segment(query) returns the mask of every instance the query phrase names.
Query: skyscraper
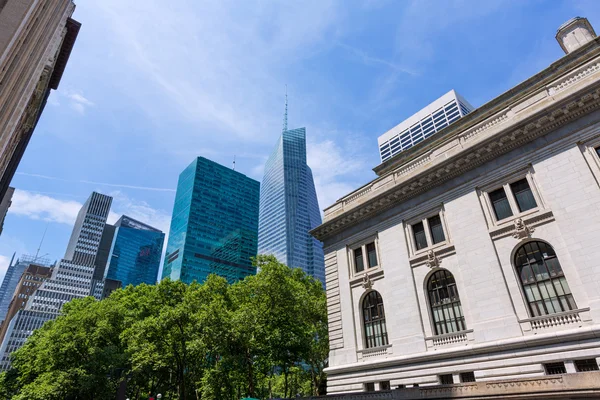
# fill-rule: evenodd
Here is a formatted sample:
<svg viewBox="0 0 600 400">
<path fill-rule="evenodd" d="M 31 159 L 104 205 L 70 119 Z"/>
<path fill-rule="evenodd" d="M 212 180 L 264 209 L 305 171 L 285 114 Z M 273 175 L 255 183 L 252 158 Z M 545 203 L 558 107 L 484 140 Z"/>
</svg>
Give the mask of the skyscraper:
<svg viewBox="0 0 600 400">
<path fill-rule="evenodd" d="M 257 254 L 258 217 L 260 184 L 247 176 L 202 157 L 198 157 L 180 174 L 179 178 L 162 278 L 169 278 L 189 283 L 195 280 L 202 282 L 212 273 L 225 277 L 230 283 L 255 273 L 256 269 L 252 266 L 251 258 Z"/>
<path fill-rule="evenodd" d="M 378 138 L 379 149 L 382 163 L 386 161 L 395 155 L 413 146 L 426 139 L 470 112 L 474 109 L 465 99 L 453 90 L 447 93 L 402 122 Z"/>
<path fill-rule="evenodd" d="M 24 308 L 19 310 L 8 323 L 5 336 L 0 347 L 0 369 L 7 369 L 10 365 L 10 353 L 20 347 L 34 330 L 42 326 L 46 321 L 56 318 L 64 304 L 75 298 L 81 298 L 90 295 L 95 267 L 96 256 L 100 247 L 101 239 L 112 201 L 112 197 L 93 192 L 83 206 L 77 217 L 65 256 L 52 271 L 51 278 L 42 283 L 28 299 Z"/>
<path fill-rule="evenodd" d="M 57 89 L 79 31 L 81 24 L 70 18 L 75 8 L 72 0 L 0 0 L 0 81 L 2 85 L 0 92 L 0 199 L 4 198 L 7 189 L 32 135 L 34 129 L 42 112 L 51 89 Z"/>
<path fill-rule="evenodd" d="M 113 280 L 120 281 L 123 287 L 131 284 L 135 286 L 143 283 L 152 284 L 156 283 L 161 259 L 163 245 L 165 236 L 163 232 L 126 216 L 122 216 L 115 225 L 115 230 L 107 266 L 104 277 Z"/>
<path fill-rule="evenodd" d="M 3 279 L 0 289 L 0 321 L 4 320 L 14 293 L 21 276 L 26 268 L 26 263 L 18 261 L 14 262 L 15 255 L 14 253 Z"/>
<path fill-rule="evenodd" d="M 280 262 L 292 267 L 298 267 L 325 284 L 323 245 L 310 235 L 309 231 L 321 224 L 321 217 L 311 169 L 307 164 L 306 155 L 306 128 L 287 130 L 287 101 L 286 103 L 286 119 L 283 132 L 278 141 L 265 166 L 264 178 L 261 187 L 260 201 L 258 254 L 274 254 Z"/>
</svg>

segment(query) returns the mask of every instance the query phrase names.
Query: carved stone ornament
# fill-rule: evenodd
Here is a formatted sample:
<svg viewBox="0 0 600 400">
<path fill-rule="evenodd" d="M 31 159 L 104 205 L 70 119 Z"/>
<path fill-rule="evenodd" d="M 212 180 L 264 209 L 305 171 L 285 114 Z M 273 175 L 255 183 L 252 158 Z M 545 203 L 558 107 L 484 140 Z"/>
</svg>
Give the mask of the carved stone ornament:
<svg viewBox="0 0 600 400">
<path fill-rule="evenodd" d="M 441 261 L 437 256 L 433 250 L 428 250 L 427 255 L 426 265 L 430 268 L 438 267 L 441 263 Z"/>
<path fill-rule="evenodd" d="M 514 228 L 515 228 L 514 232 L 512 236 L 516 239 L 522 239 L 526 237 L 530 237 L 531 235 L 535 230 L 535 229 L 526 225 L 524 221 L 520 218 L 519 218 L 514 221 Z"/>
<path fill-rule="evenodd" d="M 363 275 L 362 287 L 367 290 L 372 288 L 373 284 L 373 283 L 371 280 L 369 275 L 365 273 L 364 277 Z"/>
</svg>

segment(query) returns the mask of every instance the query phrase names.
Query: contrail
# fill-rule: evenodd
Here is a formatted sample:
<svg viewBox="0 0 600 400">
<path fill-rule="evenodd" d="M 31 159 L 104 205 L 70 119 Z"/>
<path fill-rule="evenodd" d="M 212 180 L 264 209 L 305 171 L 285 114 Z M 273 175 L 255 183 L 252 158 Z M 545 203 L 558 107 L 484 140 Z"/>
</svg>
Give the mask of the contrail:
<svg viewBox="0 0 600 400">
<path fill-rule="evenodd" d="M 167 192 L 175 192 L 175 189 L 163 188 L 149 187 L 139 186 L 120 184 L 107 183 L 91 181 L 83 180 L 70 180 L 62 178 L 44 175 L 21 172 L 16 172 L 16 174 L 26 176 L 33 177 L 50 180 L 60 181 L 72 183 L 80 183 L 97 185 L 113 187 L 126 188 L 140 190 L 154 191 Z"/>
</svg>

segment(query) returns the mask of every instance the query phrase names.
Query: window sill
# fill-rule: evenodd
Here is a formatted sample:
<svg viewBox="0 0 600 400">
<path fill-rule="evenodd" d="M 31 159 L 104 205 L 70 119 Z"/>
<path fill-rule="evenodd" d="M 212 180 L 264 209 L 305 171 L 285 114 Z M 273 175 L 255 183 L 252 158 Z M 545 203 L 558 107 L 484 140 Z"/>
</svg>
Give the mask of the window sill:
<svg viewBox="0 0 600 400">
<path fill-rule="evenodd" d="M 504 220 L 499 224 L 489 229 L 489 233 L 492 239 L 497 239 L 512 235 L 515 229 L 514 223 L 518 219 L 522 219 L 525 224 L 530 227 L 534 227 L 542 225 L 552 221 L 554 221 L 554 216 L 551 210 L 543 209 L 534 209 L 514 216 Z"/>
<path fill-rule="evenodd" d="M 443 242 L 427 248 L 419 250 L 419 252 L 409 258 L 409 262 L 412 268 L 427 264 L 428 255 L 427 253 L 431 250 L 435 252 L 436 256 L 440 258 L 446 257 L 452 255 L 456 253 L 455 246 L 451 243 L 447 242 Z"/>
<path fill-rule="evenodd" d="M 357 350 L 357 354 L 359 361 L 364 361 L 369 360 L 373 358 L 378 358 L 389 355 L 393 354 L 392 351 L 392 344 L 387 344 L 389 345 L 380 346 L 372 348 L 368 348 L 359 350 Z"/>
<path fill-rule="evenodd" d="M 581 327 L 589 324 L 592 322 L 588 307 L 582 309 L 572 310 L 564 312 L 551 314 L 519 320 L 522 330 L 525 335 L 534 335 L 540 332 L 549 332 L 566 329 L 572 329 L 576 327 Z"/>
<path fill-rule="evenodd" d="M 350 287 L 356 287 L 362 285 L 364 276 L 368 274 L 371 281 L 375 281 L 383 278 L 384 272 L 381 267 L 375 267 L 363 271 L 357 274 L 354 274 L 350 281 Z"/>
<path fill-rule="evenodd" d="M 465 345 L 469 342 L 474 340 L 473 335 L 473 331 L 471 328 L 470 330 L 466 330 L 450 333 L 428 337 L 425 338 L 427 348 L 436 348 L 440 347 Z"/>
</svg>

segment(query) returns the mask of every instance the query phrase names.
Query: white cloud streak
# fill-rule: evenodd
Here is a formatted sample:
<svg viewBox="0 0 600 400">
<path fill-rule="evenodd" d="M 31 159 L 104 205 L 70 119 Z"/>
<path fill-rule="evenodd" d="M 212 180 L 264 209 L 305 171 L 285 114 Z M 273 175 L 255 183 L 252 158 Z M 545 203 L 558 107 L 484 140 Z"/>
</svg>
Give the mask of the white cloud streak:
<svg viewBox="0 0 600 400">
<path fill-rule="evenodd" d="M 342 147 L 331 140 L 319 141 L 321 142 L 311 141 L 307 142 L 307 162 L 313 172 L 320 208 L 324 209 L 334 204 L 336 200 L 352 191 L 359 186 L 359 179 L 355 178 L 367 169 L 365 159 L 351 150 L 354 146 L 350 143 Z"/>
<path fill-rule="evenodd" d="M 81 202 L 70 200 L 64 200 L 24 190 L 16 189 L 12 200 L 12 204 L 9 210 L 10 214 L 36 220 L 40 220 L 62 224 L 73 225 L 76 219 L 78 213 L 82 206 Z M 113 203 L 108 222 L 113 223 L 122 215 L 127 215 L 142 222 L 162 230 L 164 232 L 168 232 L 170 221 L 170 215 L 163 211 L 152 208 L 148 203 L 130 198 L 121 192 L 117 191 L 110 194 L 113 198 Z"/>
<path fill-rule="evenodd" d="M 49 180 L 59 181 L 73 183 L 80 183 L 94 185 L 113 187 L 133 189 L 140 190 L 152 191 L 165 192 L 175 192 L 176 189 L 151 187 L 131 185 L 100 182 L 84 180 L 72 180 L 56 177 L 39 174 L 28 173 L 22 172 L 16 172 L 17 175 L 20 175 L 32 177 Z"/>
</svg>

